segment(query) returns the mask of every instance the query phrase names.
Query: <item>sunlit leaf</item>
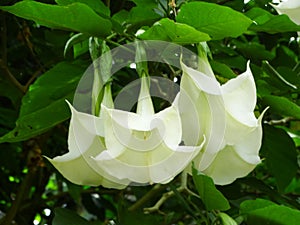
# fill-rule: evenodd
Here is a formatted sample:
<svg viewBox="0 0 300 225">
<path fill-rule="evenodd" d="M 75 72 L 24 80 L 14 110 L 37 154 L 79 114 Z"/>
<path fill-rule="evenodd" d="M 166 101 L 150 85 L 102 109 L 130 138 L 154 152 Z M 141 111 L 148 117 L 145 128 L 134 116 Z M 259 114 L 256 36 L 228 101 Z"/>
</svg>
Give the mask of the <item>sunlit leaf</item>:
<svg viewBox="0 0 300 225">
<path fill-rule="evenodd" d="M 180 23 L 185 23 L 195 28 L 200 31 L 208 34 L 214 39 L 222 39 L 226 37 L 237 37 L 244 33 L 252 23 L 252 20 L 248 18 L 241 13 L 234 10 L 228 7 L 218 5 L 204 2 L 190 2 L 182 6 L 175 20 Z"/>
<path fill-rule="evenodd" d="M 209 41 L 210 39 L 209 35 L 205 33 L 198 31 L 194 28 L 190 26 L 185 24 L 177 23 L 169 19 L 165 18 L 157 22 L 149 29 L 142 34 L 138 36 L 140 38 L 146 40 L 156 40 L 169 41 L 180 44 L 199 43 L 197 42 Z"/>
<path fill-rule="evenodd" d="M 63 6 L 54 5 L 46 4 L 34 1 L 21 1 L 12 6 L 1 6 L 0 9 L 11 13 L 22 18 L 34 21 L 40 25 L 43 25 L 52 28 L 75 31 L 89 34 L 95 36 L 105 36 L 109 34 L 111 30 L 111 24 L 110 20 L 104 18 L 96 14 L 90 7 L 85 4 L 79 3 L 74 3 L 69 5 Z"/>
</svg>

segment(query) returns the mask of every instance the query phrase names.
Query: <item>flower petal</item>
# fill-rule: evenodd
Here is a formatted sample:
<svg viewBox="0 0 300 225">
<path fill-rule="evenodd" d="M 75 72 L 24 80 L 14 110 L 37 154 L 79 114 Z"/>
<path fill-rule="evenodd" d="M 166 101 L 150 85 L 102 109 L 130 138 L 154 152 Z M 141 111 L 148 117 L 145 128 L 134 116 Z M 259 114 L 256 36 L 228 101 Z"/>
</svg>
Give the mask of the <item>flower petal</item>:
<svg viewBox="0 0 300 225">
<path fill-rule="evenodd" d="M 179 99 L 179 107 L 181 115 L 183 131 L 183 140 L 186 145 L 199 145 L 204 134 L 207 139 L 207 141 L 204 147 L 204 154 L 200 157 L 197 156 L 195 160 L 197 169 L 202 170 L 208 167 L 214 158 L 218 150 L 222 147 L 225 130 L 226 113 L 220 86 L 216 79 L 208 76 L 200 72 L 186 66 L 182 62 L 183 72 L 181 83 L 181 89 Z M 198 79 L 199 77 L 203 77 L 203 79 Z"/>
<path fill-rule="evenodd" d="M 98 117 L 85 113 L 79 112 L 67 101 L 68 104 L 70 108 L 72 114 L 70 124 L 74 124 L 75 127 L 77 124 L 83 127 L 80 128 L 83 129 L 88 133 L 85 134 L 85 138 L 81 138 L 84 140 L 88 140 L 90 138 L 90 134 L 98 135 L 103 137 L 104 135 L 104 124 L 103 119 L 102 117 Z M 79 129 L 76 127 L 72 128 L 75 129 Z M 84 144 L 85 146 L 87 145 L 85 144 Z M 83 148 L 85 147 L 83 146 L 82 146 Z"/>
<path fill-rule="evenodd" d="M 239 121 L 250 126 L 256 126 L 257 119 L 255 117 L 253 112 L 256 104 L 256 89 L 254 80 L 250 68 L 248 61 L 246 72 L 240 75 L 235 78 L 230 80 L 225 84 L 221 87 L 223 98 L 225 103 L 226 111 Z"/>
<path fill-rule="evenodd" d="M 187 76 L 191 78 L 199 89 L 209 94 L 218 95 L 222 94 L 221 93 L 220 85 L 216 79 L 205 74 L 192 68 L 187 66 L 183 63 L 181 61 L 181 67 L 183 71 L 183 76 Z"/>
<path fill-rule="evenodd" d="M 259 159 L 254 165 L 243 160 L 236 151 L 233 146 L 228 145 L 220 151 L 218 153 L 214 160 L 207 169 L 202 172 L 206 174 L 209 176 L 213 179 L 215 184 L 222 185 L 230 184 L 231 183 L 238 178 L 243 177 L 249 174 L 256 166 L 260 161 Z"/>
<path fill-rule="evenodd" d="M 83 154 L 77 157 L 73 157 L 75 156 L 71 153 L 74 153 L 74 149 L 66 154 L 61 156 L 56 157 L 52 159 L 46 157 L 61 174 L 67 179 L 73 183 L 80 185 L 98 186 L 101 185 L 108 188 L 124 189 L 129 182 L 125 180 L 119 180 L 107 174 L 103 170 L 102 172 L 96 171 L 97 166 L 90 156 L 96 155 L 99 151 L 99 149 L 102 145 L 100 140 L 95 137 L 93 142 L 89 149 Z M 77 148 L 77 151 L 80 152 L 80 148 Z M 105 173 L 105 177 L 101 176 Z M 75 173 L 74 168 L 77 168 Z"/>
<path fill-rule="evenodd" d="M 150 150 L 147 152 L 137 151 L 130 149 L 126 149 L 118 157 L 114 157 L 107 151 L 105 151 L 96 157 L 95 160 L 102 169 L 114 176 L 120 179 L 124 179 L 127 178 L 134 182 L 141 184 L 152 183 L 166 183 L 173 179 L 177 175 L 188 165 L 195 155 L 199 152 L 203 145 L 192 147 L 181 146 L 171 149 L 163 143 L 156 148 Z"/>
<path fill-rule="evenodd" d="M 139 80 L 141 80 L 141 87 L 138 100 L 137 109 L 137 114 L 148 117 L 153 115 L 154 113 L 154 109 L 151 97 L 149 91 L 148 83 L 150 79 L 148 78 L 150 77 L 143 77 Z"/>
</svg>

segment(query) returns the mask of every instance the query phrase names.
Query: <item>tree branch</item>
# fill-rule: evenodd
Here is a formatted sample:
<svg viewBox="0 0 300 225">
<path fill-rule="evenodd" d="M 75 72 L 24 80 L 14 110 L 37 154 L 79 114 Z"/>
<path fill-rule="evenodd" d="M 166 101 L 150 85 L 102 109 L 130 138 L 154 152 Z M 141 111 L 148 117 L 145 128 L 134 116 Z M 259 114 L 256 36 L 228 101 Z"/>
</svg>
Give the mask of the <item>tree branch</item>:
<svg viewBox="0 0 300 225">
<path fill-rule="evenodd" d="M 16 86 L 21 92 L 22 90 L 22 93 L 25 93 L 26 91 L 25 87 L 19 82 L 11 72 L 7 66 L 1 58 L 0 61 L 0 67 L 4 72 L 5 76 L 10 80 L 12 84 Z"/>
</svg>

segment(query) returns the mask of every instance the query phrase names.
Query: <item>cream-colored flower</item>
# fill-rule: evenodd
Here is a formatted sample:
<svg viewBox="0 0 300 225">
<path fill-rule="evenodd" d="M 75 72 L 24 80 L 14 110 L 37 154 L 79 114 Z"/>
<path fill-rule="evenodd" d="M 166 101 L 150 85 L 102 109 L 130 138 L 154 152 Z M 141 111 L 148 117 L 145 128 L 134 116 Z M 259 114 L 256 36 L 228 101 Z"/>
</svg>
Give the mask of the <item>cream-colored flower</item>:
<svg viewBox="0 0 300 225">
<path fill-rule="evenodd" d="M 128 179 L 132 182 L 140 184 L 153 183 L 166 183 L 170 181 L 184 169 L 199 152 L 203 145 L 204 140 L 197 146 L 179 146 L 182 136 L 182 130 L 180 116 L 177 108 L 175 104 L 155 114 L 147 83 L 149 79 L 145 77 L 141 79 L 141 88 L 137 106 L 137 113 L 128 112 L 109 108 L 102 105 L 105 124 L 105 133 L 104 137 L 107 149 L 95 157 L 95 161 L 102 170 L 111 175 L 121 180 Z"/>
<path fill-rule="evenodd" d="M 256 104 L 256 90 L 254 80 L 248 63 L 246 72 L 229 81 L 225 85 L 220 85 L 217 81 L 213 73 L 206 56 L 200 52 L 199 66 L 198 70 L 193 69 L 182 64 L 183 76 L 182 74 L 181 92 L 179 100 L 179 108 L 181 112 L 183 127 L 183 139 L 186 145 L 192 145 L 200 141 L 203 134 L 207 139 L 204 148 L 194 159 L 194 164 L 197 169 L 212 177 L 215 183 L 222 185 L 228 184 L 240 177 L 244 177 L 253 170 L 260 161 L 258 153 L 261 145 L 262 138 L 261 117 L 258 120 L 254 115 L 254 108 Z"/>
<path fill-rule="evenodd" d="M 99 169 L 92 158 L 96 156 L 106 149 L 104 140 L 102 138 L 104 130 L 103 123 L 103 119 L 89 114 L 79 112 L 76 110 L 69 104 L 72 113 L 69 130 L 68 143 L 69 152 L 61 156 L 58 156 L 52 159 L 46 157 L 61 174 L 67 179 L 73 183 L 80 185 L 84 185 L 97 186 L 101 185 L 105 187 L 120 189 L 124 188 L 129 182 L 127 179 L 119 180 Z M 109 87 L 107 85 L 104 97 L 104 102 L 111 106 L 112 104 L 112 100 Z"/>
</svg>

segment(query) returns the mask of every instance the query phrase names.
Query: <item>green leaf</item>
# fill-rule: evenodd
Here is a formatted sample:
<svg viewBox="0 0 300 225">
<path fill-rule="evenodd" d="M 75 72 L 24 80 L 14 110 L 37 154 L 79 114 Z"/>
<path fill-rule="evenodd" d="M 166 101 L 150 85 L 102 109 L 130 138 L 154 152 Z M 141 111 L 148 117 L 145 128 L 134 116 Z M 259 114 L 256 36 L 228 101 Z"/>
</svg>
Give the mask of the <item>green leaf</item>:
<svg viewBox="0 0 300 225">
<path fill-rule="evenodd" d="M 300 31 L 300 26 L 292 22 L 287 15 L 273 15 L 267 11 L 260 8 L 254 7 L 245 14 L 249 17 L 256 22 L 250 26 L 249 29 L 254 31 L 265 32 L 272 34 L 277 33 L 296 31 Z"/>
<path fill-rule="evenodd" d="M 86 225 L 91 224 L 90 222 L 79 216 L 79 215 L 72 211 L 64 208 L 56 208 L 54 211 L 55 215 L 52 224 L 55 225 L 65 225 L 69 224 L 76 225 Z"/>
<path fill-rule="evenodd" d="M 199 194 L 207 210 L 227 210 L 231 207 L 230 206 L 228 201 L 223 195 L 215 186 L 212 179 L 209 177 L 199 172 L 194 168 L 193 167 L 193 171 L 192 171 L 194 183 Z"/>
<path fill-rule="evenodd" d="M 34 1 L 21 1 L 12 6 L 1 6 L 0 9 L 11 13 L 17 16 L 30 20 L 32 20 L 41 25 L 47 26 L 47 27 L 65 30 L 70 30 L 79 32 L 89 34 L 93 36 L 99 36 L 104 37 L 111 33 L 111 24 L 110 20 L 104 18 L 96 14 L 90 7 L 85 4 L 79 3 L 74 3 L 69 5 L 63 6 L 54 5 L 46 4 Z"/>
<path fill-rule="evenodd" d="M 300 119 L 300 108 L 299 106 L 288 99 L 284 97 L 277 96 L 271 95 L 267 95 L 262 97 L 262 101 L 264 106 L 270 106 L 270 108 L 269 110 L 274 113 L 283 116 L 292 117 L 296 119 Z"/>
<path fill-rule="evenodd" d="M 145 40 L 158 40 L 169 41 L 180 44 L 188 44 L 197 43 L 210 40 L 210 36 L 205 33 L 198 31 L 194 28 L 190 26 L 185 24 L 177 23 L 167 18 L 164 18 L 157 22 L 149 29 L 140 35 L 138 37 Z"/>
<path fill-rule="evenodd" d="M 245 43 L 237 40 L 233 40 L 232 42 L 235 46 L 238 51 L 246 58 L 251 60 L 251 62 L 253 61 L 260 62 L 263 60 L 271 60 L 276 57 L 275 53 L 268 50 L 266 50 L 265 46 L 256 42 L 247 42 Z"/>
<path fill-rule="evenodd" d="M 262 199 L 258 199 L 254 200 L 247 200 L 242 203 L 240 207 L 241 214 L 245 214 L 247 225 L 269 224 L 272 225 L 298 225 L 300 220 L 300 211 L 298 210 L 292 209 L 288 207 L 276 204 L 270 201 Z"/>
<path fill-rule="evenodd" d="M 162 17 L 156 13 L 150 8 L 141 6 L 137 6 L 132 8 L 129 13 L 127 22 L 132 25 L 136 26 L 140 26 L 151 25 L 156 21 Z"/>
<path fill-rule="evenodd" d="M 209 63 L 211 64 L 213 71 L 214 69 L 215 74 L 219 74 L 225 78 L 229 79 L 234 78 L 237 76 L 231 69 L 230 67 L 223 63 L 221 63 L 213 60 Z"/>
<path fill-rule="evenodd" d="M 191 3 L 184 4 L 181 8 L 176 19 L 177 22 L 184 23 L 194 27 L 195 28 L 200 31 L 209 34 L 212 39 L 222 39 L 226 37 L 237 37 L 244 33 L 248 28 L 251 25 L 252 21 L 241 13 L 234 10 L 228 7 L 218 5 L 204 2 L 189 2 Z"/>
<path fill-rule="evenodd" d="M 26 140 L 42 133 L 54 126 L 64 121 L 70 117 L 70 113 L 67 105 L 65 99 L 71 100 L 78 83 L 86 68 L 81 61 L 82 66 L 75 63 L 61 62 L 37 79 L 33 85 L 31 85 L 29 90 L 23 98 L 19 116 L 14 129 L 0 138 L 0 142 L 16 142 Z"/>
<path fill-rule="evenodd" d="M 218 216 L 221 220 L 222 221 L 222 225 L 237 225 L 236 221 L 233 219 L 228 215 L 224 213 L 219 213 Z"/>
<path fill-rule="evenodd" d="M 108 7 L 101 1 L 97 0 L 56 0 L 57 4 L 64 6 L 69 5 L 76 2 L 85 4 L 87 5 L 97 13 L 102 16 L 106 17 L 110 17 L 110 11 Z"/>
<path fill-rule="evenodd" d="M 263 144 L 261 150 L 261 152 L 265 158 L 266 164 L 271 174 L 275 177 L 277 186 L 280 192 L 284 192 L 284 190 L 289 184 L 293 178 L 296 174 L 298 168 L 297 159 L 297 154 L 295 144 L 291 138 L 284 130 L 267 125 L 264 125 L 263 132 L 264 133 L 263 138 Z"/>
<path fill-rule="evenodd" d="M 157 1 L 158 0 L 131 0 L 138 6 L 139 6 L 151 8 L 156 8 L 158 4 Z"/>
</svg>

